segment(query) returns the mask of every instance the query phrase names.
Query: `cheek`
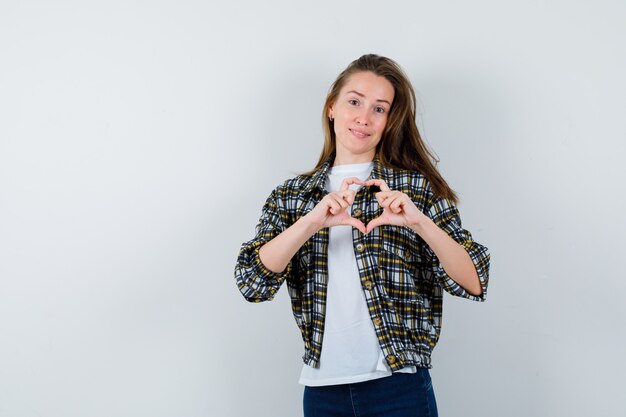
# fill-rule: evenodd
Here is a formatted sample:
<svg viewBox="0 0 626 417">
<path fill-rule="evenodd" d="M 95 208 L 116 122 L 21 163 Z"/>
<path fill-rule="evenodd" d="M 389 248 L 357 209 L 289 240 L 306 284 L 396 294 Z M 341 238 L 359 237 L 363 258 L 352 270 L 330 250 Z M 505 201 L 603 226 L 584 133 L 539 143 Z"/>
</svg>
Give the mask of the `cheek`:
<svg viewBox="0 0 626 417">
<path fill-rule="evenodd" d="M 377 129 L 380 135 L 381 134 L 382 134 L 386 126 L 387 120 L 387 118 L 385 117 L 381 117 L 380 120 L 377 121 Z"/>
</svg>

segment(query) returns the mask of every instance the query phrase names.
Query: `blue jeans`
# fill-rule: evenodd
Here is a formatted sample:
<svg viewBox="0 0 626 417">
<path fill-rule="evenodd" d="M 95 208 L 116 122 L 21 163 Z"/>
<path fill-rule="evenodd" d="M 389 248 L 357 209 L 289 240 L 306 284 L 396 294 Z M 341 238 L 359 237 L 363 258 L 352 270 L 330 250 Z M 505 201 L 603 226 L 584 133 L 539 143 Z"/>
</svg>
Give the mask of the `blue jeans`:
<svg viewBox="0 0 626 417">
<path fill-rule="evenodd" d="M 304 417 L 434 417 L 438 416 L 437 407 L 429 371 L 425 368 L 417 368 L 417 373 L 393 373 L 391 376 L 355 383 L 315 387 L 305 386 L 303 400 Z"/>
</svg>

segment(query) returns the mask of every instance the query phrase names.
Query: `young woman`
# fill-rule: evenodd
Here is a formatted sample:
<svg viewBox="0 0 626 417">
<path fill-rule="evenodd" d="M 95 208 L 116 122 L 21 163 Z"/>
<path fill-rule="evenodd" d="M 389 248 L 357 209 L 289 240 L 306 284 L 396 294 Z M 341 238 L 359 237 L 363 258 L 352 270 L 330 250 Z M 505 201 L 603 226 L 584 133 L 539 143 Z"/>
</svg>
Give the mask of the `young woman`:
<svg viewBox="0 0 626 417">
<path fill-rule="evenodd" d="M 478 301 L 486 299 L 490 256 L 487 248 L 474 241 L 469 231 L 462 229 L 456 196 L 436 168 L 433 157 L 422 141 L 415 122 L 415 93 L 403 70 L 391 59 L 375 55 L 364 55 L 350 64 L 333 83 L 323 109 L 324 145 L 320 159 L 314 170 L 286 181 L 272 191 L 264 205 L 254 238 L 241 246 L 235 270 L 236 282 L 245 299 L 252 302 L 271 300 L 286 280 L 296 323 L 301 330 L 305 348 L 300 383 L 305 385 L 303 402 L 304 416 L 437 416 L 437 408 L 429 371 L 431 353 L 440 335 L 443 292 Z"/>
</svg>

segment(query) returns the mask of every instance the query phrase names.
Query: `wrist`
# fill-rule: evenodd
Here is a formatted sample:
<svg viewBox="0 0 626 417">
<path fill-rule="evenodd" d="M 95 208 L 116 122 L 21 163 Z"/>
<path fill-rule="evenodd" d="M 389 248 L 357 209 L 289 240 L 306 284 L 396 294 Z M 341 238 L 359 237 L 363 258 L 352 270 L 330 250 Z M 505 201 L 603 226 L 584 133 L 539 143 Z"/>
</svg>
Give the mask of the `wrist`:
<svg viewBox="0 0 626 417">
<path fill-rule="evenodd" d="M 310 213 L 308 213 L 296 221 L 296 223 L 300 224 L 306 231 L 310 236 L 314 235 L 316 233 L 321 229 L 323 225 L 321 225 L 311 219 Z"/>
<path fill-rule="evenodd" d="M 422 215 L 417 219 L 413 222 L 408 225 L 409 229 L 410 228 L 421 236 L 428 228 L 430 226 L 434 225 L 434 223 L 428 216 L 424 215 Z"/>
</svg>

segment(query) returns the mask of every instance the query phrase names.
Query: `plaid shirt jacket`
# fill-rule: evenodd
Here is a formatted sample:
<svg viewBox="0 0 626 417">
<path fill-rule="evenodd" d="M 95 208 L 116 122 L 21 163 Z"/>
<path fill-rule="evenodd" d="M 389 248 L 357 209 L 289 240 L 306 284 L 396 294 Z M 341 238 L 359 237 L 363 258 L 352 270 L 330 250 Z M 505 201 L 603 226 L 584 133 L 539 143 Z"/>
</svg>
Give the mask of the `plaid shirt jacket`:
<svg viewBox="0 0 626 417">
<path fill-rule="evenodd" d="M 446 273 L 435 254 L 419 235 L 410 228 L 383 224 L 365 236 L 357 228 L 352 229 L 356 261 L 364 295 L 380 346 L 392 371 L 411 365 L 431 368 L 430 355 L 440 336 L 442 313 L 443 289 L 453 295 L 477 301 L 485 301 L 488 280 L 490 256 L 487 248 L 474 241 L 469 231 L 462 228 L 459 212 L 451 200 L 434 197 L 430 184 L 419 171 L 398 170 L 383 166 L 375 156 L 371 178 L 384 180 L 391 190 L 398 190 L 408 195 L 415 205 L 468 251 L 482 285 L 482 295 L 472 296 Z M 318 368 L 324 331 L 328 274 L 327 254 L 329 238 L 328 228 L 321 229 L 301 247 L 283 272 L 275 273 L 264 266 L 259 257 L 259 247 L 275 237 L 313 209 L 327 193 L 325 189 L 327 173 L 332 163 L 332 156 L 311 176 L 302 175 L 287 180 L 272 191 L 264 204 L 254 238 L 243 243 L 239 252 L 234 273 L 237 286 L 246 300 L 256 302 L 272 300 L 282 284 L 286 280 L 294 317 L 301 332 L 305 347 L 304 363 Z M 352 215 L 366 224 L 383 213 L 371 187 L 360 187 L 352 207 Z"/>
</svg>

